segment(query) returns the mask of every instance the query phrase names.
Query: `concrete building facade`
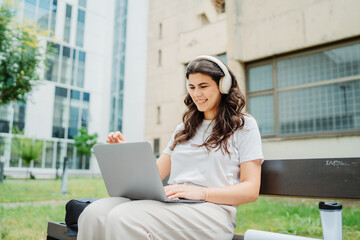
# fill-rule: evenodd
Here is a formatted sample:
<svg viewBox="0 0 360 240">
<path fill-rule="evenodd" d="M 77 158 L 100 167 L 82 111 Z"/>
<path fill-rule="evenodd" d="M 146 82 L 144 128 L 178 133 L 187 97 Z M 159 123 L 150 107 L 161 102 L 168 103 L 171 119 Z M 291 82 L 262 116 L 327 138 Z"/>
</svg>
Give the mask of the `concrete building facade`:
<svg viewBox="0 0 360 240">
<path fill-rule="evenodd" d="M 145 139 L 153 143 L 154 151 L 156 155 L 160 154 L 167 144 L 173 131 L 181 121 L 183 111 L 185 110 L 183 100 L 186 94 L 185 75 L 185 68 L 187 63 L 194 57 L 201 54 L 207 54 L 224 56 L 227 51 L 227 34 L 226 15 L 221 7 L 217 9 L 211 0 L 204 0 L 194 1 L 190 0 L 180 1 L 157 1 L 150 1 L 149 7 L 148 63 L 146 97 L 146 116 Z"/>
<path fill-rule="evenodd" d="M 247 98 L 247 111 L 257 119 L 263 139 L 263 148 L 266 159 L 328 157 L 351 157 L 360 155 L 360 14 L 360 2 L 355 0 L 312 0 L 298 1 L 294 0 L 258 1 L 244 0 L 214 1 L 209 0 L 197 1 L 159 1 L 150 2 L 148 66 L 146 113 L 147 121 L 145 131 L 146 139 L 153 142 L 155 152 L 160 153 L 165 147 L 176 125 L 180 123 L 184 108 L 183 99 L 186 93 L 185 84 L 185 66 L 194 57 L 201 54 L 220 55 L 226 54 L 226 60 L 230 68 L 236 75 L 242 90 Z M 221 5 L 225 5 L 225 9 L 218 11 Z"/>
</svg>

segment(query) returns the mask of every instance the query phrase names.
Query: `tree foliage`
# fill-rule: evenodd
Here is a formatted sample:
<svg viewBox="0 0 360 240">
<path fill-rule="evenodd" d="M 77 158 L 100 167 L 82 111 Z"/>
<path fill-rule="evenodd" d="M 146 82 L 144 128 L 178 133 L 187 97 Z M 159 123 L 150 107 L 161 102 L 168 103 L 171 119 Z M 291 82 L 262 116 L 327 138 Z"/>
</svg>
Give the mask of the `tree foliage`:
<svg viewBox="0 0 360 240">
<path fill-rule="evenodd" d="M 15 19 L 15 10 L 11 8 L 9 3 L 0 5 L 0 105 L 4 105 L 13 101 L 18 101 L 25 102 L 26 94 L 31 91 L 36 81 L 39 80 L 38 68 L 42 62 L 41 51 L 37 32 L 35 26 L 20 24 Z"/>
<path fill-rule="evenodd" d="M 89 135 L 87 129 L 84 127 L 80 128 L 82 129 L 78 129 L 78 132 L 81 134 L 73 137 L 75 141 L 74 145 L 77 149 L 77 153 L 81 156 L 90 156 L 91 154 L 91 149 L 97 142 L 97 140 L 96 140 L 98 136 L 96 133 L 91 135 Z"/>
</svg>

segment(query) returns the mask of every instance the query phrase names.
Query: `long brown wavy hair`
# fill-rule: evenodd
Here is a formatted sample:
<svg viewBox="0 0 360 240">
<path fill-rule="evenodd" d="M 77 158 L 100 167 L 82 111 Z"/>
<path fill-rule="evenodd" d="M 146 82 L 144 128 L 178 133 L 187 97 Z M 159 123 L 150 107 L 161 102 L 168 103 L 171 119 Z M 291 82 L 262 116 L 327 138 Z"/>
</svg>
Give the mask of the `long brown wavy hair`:
<svg viewBox="0 0 360 240">
<path fill-rule="evenodd" d="M 221 99 L 216 117 L 212 120 L 213 124 L 212 132 L 202 145 L 196 145 L 199 147 L 205 146 L 207 150 L 213 149 L 217 150 L 220 149 L 224 153 L 230 154 L 228 147 L 228 139 L 233 135 L 235 131 L 244 127 L 245 120 L 242 111 L 245 105 L 245 98 L 238 85 L 236 78 L 229 68 L 228 68 L 232 81 L 231 89 L 230 89 L 229 94 L 222 94 Z M 189 108 L 184 112 L 182 120 L 183 120 L 184 128 L 175 135 L 173 143 L 170 149 L 173 150 L 177 145 L 187 141 L 194 137 L 204 118 L 204 113 L 198 110 L 189 93 L 187 94 L 184 100 L 184 104 Z M 219 87 L 219 81 L 224 75 L 224 74 L 220 67 L 215 63 L 209 60 L 204 59 L 200 59 L 191 62 L 187 67 L 186 74 L 186 78 L 189 79 L 189 74 L 201 73 L 210 76 L 217 84 Z"/>
</svg>

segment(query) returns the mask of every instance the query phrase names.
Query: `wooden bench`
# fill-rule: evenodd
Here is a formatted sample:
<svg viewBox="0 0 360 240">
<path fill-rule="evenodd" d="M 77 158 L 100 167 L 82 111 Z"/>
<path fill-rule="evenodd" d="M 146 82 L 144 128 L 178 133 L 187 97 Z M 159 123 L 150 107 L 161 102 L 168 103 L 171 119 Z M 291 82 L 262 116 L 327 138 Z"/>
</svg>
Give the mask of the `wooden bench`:
<svg viewBox="0 0 360 240">
<path fill-rule="evenodd" d="M 270 160 L 266 160 L 262 166 L 261 185 L 260 194 L 266 196 L 274 196 L 293 197 L 308 198 L 329 199 L 360 199 L 360 157 L 356 158 L 334 158 L 312 159 Z M 64 223 L 48 222 L 47 240 L 56 240 L 60 239 L 67 240 L 75 240 L 77 237 L 68 237 L 66 233 L 66 226 Z M 235 234 L 232 240 L 239 240 L 244 239 L 242 235 Z"/>
</svg>

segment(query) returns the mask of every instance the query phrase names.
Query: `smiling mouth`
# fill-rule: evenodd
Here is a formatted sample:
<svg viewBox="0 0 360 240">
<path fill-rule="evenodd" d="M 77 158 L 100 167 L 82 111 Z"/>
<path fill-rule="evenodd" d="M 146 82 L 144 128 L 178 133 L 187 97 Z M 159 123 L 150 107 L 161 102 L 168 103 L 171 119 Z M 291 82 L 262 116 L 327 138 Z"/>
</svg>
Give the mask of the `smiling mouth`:
<svg viewBox="0 0 360 240">
<path fill-rule="evenodd" d="M 208 99 L 203 99 L 205 100 L 196 100 L 196 103 L 201 104 L 205 103 L 207 100 Z"/>
</svg>

